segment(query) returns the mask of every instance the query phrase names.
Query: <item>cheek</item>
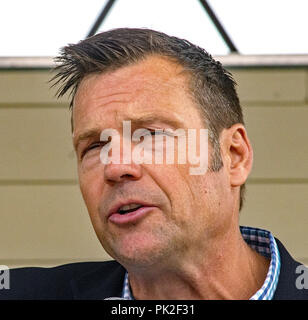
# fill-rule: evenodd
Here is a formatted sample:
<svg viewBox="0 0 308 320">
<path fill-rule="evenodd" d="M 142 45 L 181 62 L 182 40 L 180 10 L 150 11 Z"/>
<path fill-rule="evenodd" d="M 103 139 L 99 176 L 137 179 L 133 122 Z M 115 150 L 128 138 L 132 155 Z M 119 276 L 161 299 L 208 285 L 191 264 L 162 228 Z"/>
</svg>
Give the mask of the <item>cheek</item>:
<svg viewBox="0 0 308 320">
<path fill-rule="evenodd" d="M 200 200 L 200 204 L 206 207 L 208 218 L 207 218 L 211 225 L 210 229 L 215 230 L 221 230 L 221 227 L 225 225 L 229 221 L 231 221 L 230 215 L 232 214 L 229 198 L 227 179 L 225 177 L 222 169 L 220 172 L 208 173 L 200 184 L 200 189 L 199 194 Z"/>
<path fill-rule="evenodd" d="M 80 177 L 80 175 L 93 174 L 93 172 L 97 173 L 97 170 L 101 170 L 102 164 L 101 160 L 100 159 L 100 151 L 97 147 L 97 149 L 89 151 L 78 164 L 78 173 Z"/>
<path fill-rule="evenodd" d="M 191 189 L 189 185 L 189 181 L 187 177 L 188 168 L 184 165 L 149 165 L 147 171 L 153 180 L 164 193 L 168 199 L 170 204 L 170 210 L 169 215 L 171 215 L 175 220 L 179 220 L 191 211 L 193 203 L 193 198 L 191 193 Z"/>
<path fill-rule="evenodd" d="M 190 175 L 189 172 L 190 165 L 180 167 L 179 171 L 181 183 L 179 194 L 181 191 L 181 199 L 183 207 L 185 206 L 187 219 L 199 220 L 200 225 L 208 225 L 216 219 L 221 199 L 220 194 L 220 190 L 222 189 L 221 180 L 217 173 L 213 173 L 208 171 L 202 175 Z"/>
<path fill-rule="evenodd" d="M 102 196 L 102 178 L 100 178 L 98 173 L 90 172 L 80 172 L 79 175 L 79 183 L 81 192 L 93 227 L 96 234 L 99 240 L 102 241 L 102 234 L 106 234 L 104 231 L 106 227 L 99 214 L 99 206 Z"/>
<path fill-rule="evenodd" d="M 87 207 L 90 215 L 93 215 L 98 209 L 99 202 L 101 198 L 103 187 L 103 169 L 99 165 L 94 167 L 90 170 L 81 163 L 78 167 L 78 173 L 80 189 L 84 200 Z"/>
</svg>

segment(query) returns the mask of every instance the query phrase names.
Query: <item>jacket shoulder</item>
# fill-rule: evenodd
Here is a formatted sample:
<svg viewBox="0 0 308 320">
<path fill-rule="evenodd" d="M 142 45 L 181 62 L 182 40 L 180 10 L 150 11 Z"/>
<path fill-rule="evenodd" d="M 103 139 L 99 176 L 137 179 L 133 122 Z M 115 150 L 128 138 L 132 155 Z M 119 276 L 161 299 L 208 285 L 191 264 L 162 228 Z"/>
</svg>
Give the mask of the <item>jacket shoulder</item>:
<svg viewBox="0 0 308 320">
<path fill-rule="evenodd" d="M 105 261 L 103 262 L 83 262 L 73 263 L 52 267 L 28 267 L 12 269 L 9 269 L 9 289 L 4 288 L 0 290 L 0 300 L 15 299 L 13 300 L 26 299 L 57 299 L 73 299 L 73 295 L 71 285 L 72 280 L 80 277 L 86 274 L 95 272 L 100 269 L 102 274 L 107 274 L 120 265 L 115 261 Z"/>
<path fill-rule="evenodd" d="M 300 276 L 299 272 L 303 264 L 293 259 L 289 253 L 283 245 L 279 240 L 275 238 L 279 251 L 281 263 L 280 272 L 277 287 L 273 299 L 276 300 L 308 300 L 308 290 L 303 287 L 298 287 L 297 282 L 298 284 L 298 277 Z M 308 281 L 308 279 L 305 280 Z"/>
</svg>

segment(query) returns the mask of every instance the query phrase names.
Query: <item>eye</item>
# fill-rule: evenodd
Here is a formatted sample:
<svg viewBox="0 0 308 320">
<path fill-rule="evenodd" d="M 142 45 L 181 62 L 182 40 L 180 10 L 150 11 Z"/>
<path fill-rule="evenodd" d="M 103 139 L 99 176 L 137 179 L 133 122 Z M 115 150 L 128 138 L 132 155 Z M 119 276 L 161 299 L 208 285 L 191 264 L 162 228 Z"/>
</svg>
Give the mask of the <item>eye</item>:
<svg viewBox="0 0 308 320">
<path fill-rule="evenodd" d="M 163 129 L 158 129 L 152 130 L 154 129 L 148 129 L 150 133 L 151 136 L 160 135 L 164 135 L 165 133 Z"/>
<path fill-rule="evenodd" d="M 81 159 L 83 159 L 83 158 L 86 154 L 88 152 L 94 149 L 99 148 L 103 146 L 105 142 L 101 141 L 97 141 L 99 142 L 95 142 L 91 144 L 82 151 L 81 155 Z"/>
</svg>

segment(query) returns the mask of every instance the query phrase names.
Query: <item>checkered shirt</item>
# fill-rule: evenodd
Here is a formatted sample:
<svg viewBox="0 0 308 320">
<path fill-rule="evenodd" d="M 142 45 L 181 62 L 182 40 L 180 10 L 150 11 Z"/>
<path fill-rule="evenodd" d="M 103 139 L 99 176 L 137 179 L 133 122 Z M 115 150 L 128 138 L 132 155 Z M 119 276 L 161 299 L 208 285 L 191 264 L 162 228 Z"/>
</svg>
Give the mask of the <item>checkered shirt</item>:
<svg viewBox="0 0 308 320">
<path fill-rule="evenodd" d="M 273 297 L 277 286 L 280 270 L 280 257 L 278 248 L 275 240 L 272 234 L 268 231 L 262 229 L 247 227 L 240 226 L 240 230 L 243 238 L 250 247 L 255 250 L 260 254 L 270 259 L 270 265 L 267 274 L 266 278 L 262 286 L 249 300 L 271 300 Z M 126 272 L 123 285 L 122 298 L 129 300 L 134 300 L 130 287 L 128 277 L 128 273 Z"/>
</svg>

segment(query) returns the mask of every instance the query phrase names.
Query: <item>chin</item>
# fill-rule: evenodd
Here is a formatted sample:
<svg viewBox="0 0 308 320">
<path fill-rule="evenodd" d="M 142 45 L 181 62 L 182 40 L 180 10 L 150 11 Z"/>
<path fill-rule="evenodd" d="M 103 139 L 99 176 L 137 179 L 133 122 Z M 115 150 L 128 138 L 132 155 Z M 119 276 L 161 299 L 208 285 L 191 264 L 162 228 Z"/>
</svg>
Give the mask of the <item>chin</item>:
<svg viewBox="0 0 308 320">
<path fill-rule="evenodd" d="M 128 269 L 133 268 L 147 268 L 156 264 L 160 264 L 170 256 L 170 249 L 165 245 L 167 244 L 160 241 L 146 241 L 142 242 L 131 239 L 128 241 L 113 243 L 110 247 L 112 252 L 108 252 L 111 256 L 121 264 Z"/>
</svg>

